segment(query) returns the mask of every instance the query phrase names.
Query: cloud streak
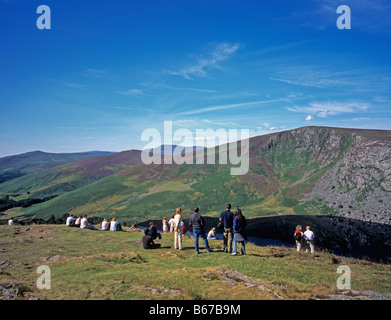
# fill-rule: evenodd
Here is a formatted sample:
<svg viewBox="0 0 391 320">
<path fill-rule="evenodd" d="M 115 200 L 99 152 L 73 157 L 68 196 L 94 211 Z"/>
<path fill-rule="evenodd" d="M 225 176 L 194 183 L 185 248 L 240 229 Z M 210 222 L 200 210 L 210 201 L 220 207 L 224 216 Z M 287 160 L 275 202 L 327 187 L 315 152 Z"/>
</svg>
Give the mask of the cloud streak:
<svg viewBox="0 0 391 320">
<path fill-rule="evenodd" d="M 131 96 L 138 97 L 147 95 L 143 92 L 143 91 L 139 89 L 132 88 L 122 91 L 118 91 L 114 92 L 116 93 L 127 96 Z"/>
<path fill-rule="evenodd" d="M 232 104 L 217 105 L 199 109 L 183 112 L 180 114 L 185 115 L 198 114 L 203 113 L 221 110 L 225 110 L 235 108 L 245 107 L 263 104 L 268 103 L 272 103 L 284 101 L 288 101 L 288 99 L 275 99 L 271 100 L 265 100 L 249 102 L 240 103 Z"/>
<path fill-rule="evenodd" d="M 307 121 L 313 120 L 315 116 L 321 118 L 325 118 L 329 116 L 334 116 L 349 113 L 360 113 L 368 111 L 369 105 L 362 102 L 315 102 L 305 106 L 301 106 L 289 107 L 285 108 L 289 111 L 300 113 L 309 114 L 305 119 Z"/>
<path fill-rule="evenodd" d="M 193 76 L 200 77 L 206 77 L 209 71 L 220 67 L 219 64 L 224 61 L 230 58 L 239 48 L 239 44 L 233 44 L 225 42 L 223 43 L 218 43 L 210 53 L 205 57 L 200 57 L 194 62 L 184 67 L 177 71 L 169 70 L 166 71 L 168 74 L 181 76 L 185 78 L 190 80 Z"/>
</svg>

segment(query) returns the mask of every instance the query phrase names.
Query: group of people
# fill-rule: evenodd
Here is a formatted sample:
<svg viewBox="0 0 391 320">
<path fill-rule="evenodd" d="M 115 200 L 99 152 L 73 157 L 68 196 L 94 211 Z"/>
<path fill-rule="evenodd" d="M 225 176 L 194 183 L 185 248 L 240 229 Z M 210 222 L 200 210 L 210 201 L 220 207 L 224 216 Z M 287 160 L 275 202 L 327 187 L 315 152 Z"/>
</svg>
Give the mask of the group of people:
<svg viewBox="0 0 391 320">
<path fill-rule="evenodd" d="M 245 241 L 247 240 L 246 227 L 246 220 L 239 208 L 234 213 L 230 211 L 232 206 L 228 204 L 225 211 L 222 212 L 219 219 L 224 230 L 223 236 L 224 244 L 224 251 L 236 256 L 237 244 L 241 243 L 241 253 L 245 255 Z M 205 232 L 205 220 L 199 212 L 199 208 L 195 207 L 189 221 L 189 225 L 192 229 L 194 238 L 194 245 L 196 254 L 199 254 L 199 238 L 203 240 L 205 248 L 208 253 L 213 251 L 210 246 L 208 240 L 216 240 L 216 229 L 214 226 L 209 232 L 207 236 Z M 182 236 L 187 234 L 190 238 L 190 231 L 186 231 L 182 217 L 182 208 L 177 208 L 175 214 L 168 221 L 165 216 L 162 221 L 163 225 L 163 233 L 174 233 L 174 248 L 176 249 L 183 250 L 182 241 Z M 152 235 L 155 223 L 151 222 L 150 228 L 145 230 L 142 242 L 145 249 L 150 249 L 159 248 L 160 244 L 155 244 L 154 240 L 157 238 Z"/>
<path fill-rule="evenodd" d="M 186 231 L 185 225 L 182 218 L 182 209 L 177 207 L 175 215 L 172 216 L 170 220 L 168 220 L 164 217 L 163 222 L 163 233 L 174 233 L 174 248 L 176 249 L 183 250 L 182 241 L 182 236 L 187 235 L 190 239 L 190 231 Z M 205 225 L 205 219 L 200 215 L 198 206 L 193 211 L 193 213 L 189 220 L 189 226 L 192 228 L 195 241 L 195 250 L 196 254 L 199 254 L 199 237 L 204 241 L 205 248 L 208 253 L 213 251 L 212 250 L 209 245 L 208 239 L 204 229 Z"/>
<path fill-rule="evenodd" d="M 294 233 L 294 237 L 296 244 L 297 251 L 299 254 L 302 248 L 306 250 L 307 253 L 310 249 L 311 254 L 314 254 L 315 250 L 314 241 L 315 237 L 314 233 L 310 230 L 310 226 L 306 226 L 306 231 L 302 232 L 302 226 L 298 225 Z"/>
<path fill-rule="evenodd" d="M 241 244 L 241 254 L 244 255 L 246 254 L 245 247 L 245 242 L 247 239 L 246 224 L 247 226 L 246 220 L 242 213 L 241 209 L 237 208 L 235 213 L 231 212 L 231 204 L 226 205 L 226 210 L 221 213 L 219 219 L 222 227 L 224 231 L 223 234 L 224 252 L 227 252 L 233 255 L 237 255 L 237 244 Z"/>
<path fill-rule="evenodd" d="M 66 220 L 66 225 L 69 227 L 78 227 L 82 229 L 99 230 L 99 229 L 95 227 L 92 223 L 88 221 L 87 216 L 87 215 L 76 217 L 71 214 Z M 118 221 L 117 222 L 115 217 L 114 216 L 110 222 L 108 222 L 106 218 L 102 220 L 101 230 L 104 231 L 122 231 L 122 229 L 121 225 Z"/>
<path fill-rule="evenodd" d="M 234 214 L 231 210 L 231 205 L 228 204 L 225 211 L 221 212 L 219 219 L 219 227 L 223 229 L 223 239 L 224 251 L 233 255 L 237 255 L 238 244 L 242 245 L 241 246 L 240 254 L 245 255 L 245 242 L 247 241 L 246 220 L 242 213 L 241 209 L 237 208 Z M 217 240 L 215 226 L 209 232 L 207 236 L 205 232 L 205 221 L 199 212 L 199 208 L 195 207 L 189 221 L 189 226 L 193 229 L 195 252 L 199 255 L 199 237 L 203 240 L 205 248 L 208 253 L 213 251 L 210 246 L 208 240 Z M 190 239 L 190 232 L 186 231 L 182 216 L 182 208 L 177 208 L 175 214 L 168 221 L 165 216 L 162 221 L 163 225 L 163 233 L 174 233 L 174 249 L 183 250 L 182 241 L 182 236 L 187 235 Z M 310 226 L 306 226 L 306 231 L 302 232 L 302 226 L 298 225 L 294 233 L 294 237 L 296 244 L 296 249 L 298 253 L 303 249 L 314 254 L 315 250 L 314 241 L 315 237 L 314 233 L 310 230 Z M 157 238 L 162 239 L 161 235 L 157 230 L 154 222 L 150 221 L 149 228 L 144 229 L 144 235 L 142 239 L 142 244 L 145 249 L 154 249 L 159 248 L 162 246 L 154 242 Z M 66 225 L 70 227 L 78 227 L 83 229 L 100 230 L 89 222 L 86 215 L 82 216 L 76 217 L 71 214 L 66 220 Z M 114 216 L 110 222 L 103 218 L 101 231 L 123 231 L 120 223 L 119 223 Z M 13 217 L 8 222 L 9 226 L 13 224 Z M 132 228 L 138 228 L 136 221 Z"/>
</svg>

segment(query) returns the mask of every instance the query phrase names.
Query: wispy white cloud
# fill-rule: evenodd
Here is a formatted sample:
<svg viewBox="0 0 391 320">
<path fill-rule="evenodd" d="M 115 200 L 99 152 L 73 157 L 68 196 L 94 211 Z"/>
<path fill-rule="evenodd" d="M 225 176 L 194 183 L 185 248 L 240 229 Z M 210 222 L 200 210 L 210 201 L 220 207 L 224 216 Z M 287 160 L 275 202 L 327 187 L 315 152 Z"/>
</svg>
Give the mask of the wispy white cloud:
<svg viewBox="0 0 391 320">
<path fill-rule="evenodd" d="M 314 118 L 312 115 L 309 115 L 303 120 L 307 121 L 311 121 L 315 119 Z"/>
<path fill-rule="evenodd" d="M 321 88 L 324 87 L 320 85 L 315 82 L 310 82 L 293 80 L 277 78 L 273 77 L 270 77 L 270 80 L 272 80 L 286 83 L 300 86 L 311 87 Z"/>
<path fill-rule="evenodd" d="M 100 69 L 92 68 L 85 68 L 83 75 L 90 78 L 102 78 L 106 76 L 107 75 L 106 71 Z"/>
<path fill-rule="evenodd" d="M 208 89 L 192 88 L 182 88 L 184 89 L 192 91 L 205 92 L 210 93 L 214 93 L 217 91 Z"/>
<path fill-rule="evenodd" d="M 390 88 L 391 78 L 380 70 L 376 68 L 366 68 L 346 69 L 346 66 L 324 64 L 318 65 L 283 65 L 274 73 L 276 74 L 268 78 L 271 80 L 286 83 L 297 86 L 319 88 L 336 89 L 345 88 L 353 91 L 362 92 L 369 92 L 378 93 L 389 92 Z"/>
<path fill-rule="evenodd" d="M 279 130 L 286 128 L 288 126 L 271 126 L 273 127 L 269 127 L 268 130 L 272 131 Z"/>
<path fill-rule="evenodd" d="M 116 93 L 127 96 L 131 96 L 138 97 L 147 95 L 142 91 L 142 90 L 134 88 L 132 88 L 122 91 L 115 91 L 115 93 Z"/>
<path fill-rule="evenodd" d="M 239 44 L 235 43 L 235 44 L 225 42 L 223 43 L 219 43 L 215 45 L 212 51 L 205 56 L 201 56 L 196 59 L 196 61 L 185 66 L 178 70 L 165 70 L 168 74 L 181 76 L 187 79 L 191 79 L 195 76 L 200 77 L 206 77 L 209 71 L 220 67 L 220 63 L 226 60 L 232 56 L 239 48 Z"/>
<path fill-rule="evenodd" d="M 203 113 L 220 110 L 224 110 L 228 109 L 244 107 L 258 105 L 268 103 L 272 103 L 284 101 L 287 101 L 287 99 L 283 98 L 279 99 L 263 100 L 259 101 L 247 102 L 232 104 L 217 105 L 199 109 L 184 112 L 180 113 L 183 115 L 198 114 Z"/>
<path fill-rule="evenodd" d="M 355 121 L 366 121 L 371 119 L 367 117 L 355 117 L 357 118 L 353 118 L 350 120 Z"/>
<path fill-rule="evenodd" d="M 316 116 L 322 118 L 343 114 L 350 113 L 360 113 L 368 111 L 369 106 L 367 103 L 352 101 L 348 102 L 315 102 L 305 106 L 301 106 L 287 107 L 286 109 L 290 111 L 300 113 L 309 114 L 306 119 L 307 121 L 312 120 Z"/>
<path fill-rule="evenodd" d="M 180 87 L 169 85 L 163 82 L 141 82 L 140 85 L 149 89 L 169 89 L 173 90 L 192 91 L 210 93 L 215 93 L 218 91 L 211 89 L 200 88 L 188 87 Z"/>
<path fill-rule="evenodd" d="M 266 48 L 250 53 L 249 55 L 258 55 L 267 54 L 273 52 L 284 51 L 287 49 L 305 44 L 310 42 L 310 40 L 304 40 L 302 41 L 292 42 L 274 46 Z"/>
</svg>

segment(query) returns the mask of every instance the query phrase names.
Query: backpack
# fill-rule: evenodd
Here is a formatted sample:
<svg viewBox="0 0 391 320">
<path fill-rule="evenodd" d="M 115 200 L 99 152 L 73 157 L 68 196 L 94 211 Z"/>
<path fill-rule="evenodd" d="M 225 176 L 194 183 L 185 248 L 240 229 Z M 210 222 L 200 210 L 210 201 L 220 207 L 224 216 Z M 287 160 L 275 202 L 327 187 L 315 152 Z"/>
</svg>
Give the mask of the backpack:
<svg viewBox="0 0 391 320">
<path fill-rule="evenodd" d="M 302 236 L 301 233 L 302 232 L 298 232 L 294 234 L 294 239 L 297 241 L 301 241 Z"/>
</svg>

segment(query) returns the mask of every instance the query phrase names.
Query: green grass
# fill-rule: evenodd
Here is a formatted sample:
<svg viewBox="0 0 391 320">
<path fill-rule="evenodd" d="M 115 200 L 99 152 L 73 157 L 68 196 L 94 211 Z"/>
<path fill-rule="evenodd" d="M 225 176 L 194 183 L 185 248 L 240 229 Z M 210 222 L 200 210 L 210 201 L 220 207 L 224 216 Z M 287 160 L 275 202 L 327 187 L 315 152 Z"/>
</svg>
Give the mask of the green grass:
<svg viewBox="0 0 391 320">
<path fill-rule="evenodd" d="M 313 257 L 304 253 L 299 259 L 294 249 L 279 247 L 260 247 L 250 244 L 246 246 L 247 256 L 233 256 L 222 252 L 222 241 L 209 241 L 215 252 L 208 254 L 200 241 L 201 253 L 195 256 L 193 239 L 183 238 L 184 251 L 173 249 L 173 235 L 165 233 L 160 241 L 162 248 L 155 250 L 144 250 L 139 242 L 143 234 L 141 230 L 122 232 L 107 232 L 84 230 L 58 225 L 32 225 L 30 226 L 0 226 L 0 261 L 12 261 L 13 267 L 0 267 L 1 282 L 20 283 L 27 293 L 24 298 L 32 296 L 42 299 L 69 299 L 74 300 L 97 299 L 185 299 L 189 300 L 200 299 L 277 299 L 273 294 L 255 287 L 249 287 L 239 282 L 234 285 L 228 283 L 218 269 L 236 270 L 260 282 L 284 299 L 309 299 L 322 296 L 336 292 L 337 268 L 340 264 L 350 266 L 352 273 L 352 290 L 368 290 L 389 293 L 391 289 L 391 266 L 366 261 L 339 257 L 337 262 L 329 253 L 318 253 Z M 51 290 L 39 290 L 36 286 L 38 275 L 35 268 L 42 264 L 49 265 L 51 272 Z M 56 262 L 48 263 L 41 258 L 61 256 Z"/>
</svg>

